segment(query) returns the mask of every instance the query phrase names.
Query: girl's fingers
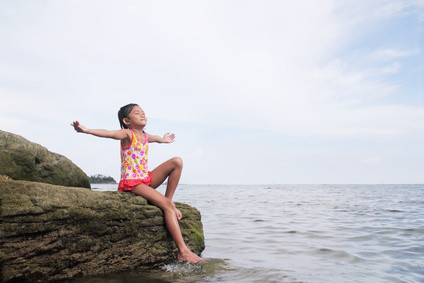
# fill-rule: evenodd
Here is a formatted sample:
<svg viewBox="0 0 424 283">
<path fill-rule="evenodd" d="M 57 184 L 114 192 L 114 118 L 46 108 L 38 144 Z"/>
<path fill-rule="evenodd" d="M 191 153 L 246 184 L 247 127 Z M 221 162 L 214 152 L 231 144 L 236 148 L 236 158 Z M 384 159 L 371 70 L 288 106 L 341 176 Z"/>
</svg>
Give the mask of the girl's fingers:
<svg viewBox="0 0 424 283">
<path fill-rule="evenodd" d="M 175 139 L 175 135 L 172 133 L 169 132 L 165 134 L 166 135 L 164 136 L 169 138 L 170 142 L 173 142 Z"/>
</svg>

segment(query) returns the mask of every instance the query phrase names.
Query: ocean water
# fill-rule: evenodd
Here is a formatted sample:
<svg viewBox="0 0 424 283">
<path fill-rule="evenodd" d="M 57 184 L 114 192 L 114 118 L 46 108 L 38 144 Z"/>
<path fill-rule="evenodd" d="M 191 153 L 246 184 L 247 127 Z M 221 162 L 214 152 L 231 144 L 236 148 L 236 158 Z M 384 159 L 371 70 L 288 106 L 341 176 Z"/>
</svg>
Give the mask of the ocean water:
<svg viewBox="0 0 424 283">
<path fill-rule="evenodd" d="M 133 272 L 108 276 L 75 280 L 75 282 L 277 282 L 424 282 L 424 185 L 219 185 L 179 185 L 173 201 L 185 202 L 199 209 L 204 227 L 206 248 L 202 256 L 209 258 L 209 262 L 199 265 L 194 265 L 179 263 L 171 263 L 149 272 Z M 116 185 L 92 185 L 98 190 L 116 190 Z M 162 186 L 157 189 L 163 193 L 166 187 Z"/>
</svg>

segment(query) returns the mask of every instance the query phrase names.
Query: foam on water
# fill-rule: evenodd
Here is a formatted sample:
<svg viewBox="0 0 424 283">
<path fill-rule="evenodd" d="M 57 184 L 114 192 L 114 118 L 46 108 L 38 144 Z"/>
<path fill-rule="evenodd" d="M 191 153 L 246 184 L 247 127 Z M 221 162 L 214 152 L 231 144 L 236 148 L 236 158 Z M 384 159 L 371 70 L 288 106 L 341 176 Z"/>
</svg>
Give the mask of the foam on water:
<svg viewBox="0 0 424 283">
<path fill-rule="evenodd" d="M 223 273 L 231 270 L 225 260 L 213 258 L 208 258 L 207 261 L 197 264 L 192 264 L 181 262 L 179 261 L 163 265 L 159 269 L 165 272 L 167 275 L 160 274 L 161 278 L 166 277 L 173 281 L 178 280 L 182 282 L 189 282 L 205 280 L 218 276 Z"/>
</svg>

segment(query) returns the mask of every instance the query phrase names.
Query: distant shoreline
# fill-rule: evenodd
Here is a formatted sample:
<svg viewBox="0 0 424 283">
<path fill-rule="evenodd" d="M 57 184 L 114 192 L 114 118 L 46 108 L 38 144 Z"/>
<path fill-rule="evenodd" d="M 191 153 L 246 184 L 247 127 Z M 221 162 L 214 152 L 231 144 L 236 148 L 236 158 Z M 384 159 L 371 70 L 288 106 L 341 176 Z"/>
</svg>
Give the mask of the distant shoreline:
<svg viewBox="0 0 424 283">
<path fill-rule="evenodd" d="M 93 175 L 89 176 L 89 180 L 91 184 L 117 184 L 116 180 L 114 178 L 110 176 L 106 176 L 101 174 L 96 174 L 98 175 Z"/>
</svg>

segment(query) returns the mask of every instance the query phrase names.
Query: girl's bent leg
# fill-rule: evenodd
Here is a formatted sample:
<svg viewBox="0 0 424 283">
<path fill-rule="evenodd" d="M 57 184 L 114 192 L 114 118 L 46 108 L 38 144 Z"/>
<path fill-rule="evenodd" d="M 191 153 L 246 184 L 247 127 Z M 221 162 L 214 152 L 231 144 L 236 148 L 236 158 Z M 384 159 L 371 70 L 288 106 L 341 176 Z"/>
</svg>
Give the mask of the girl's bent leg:
<svg viewBox="0 0 424 283">
<path fill-rule="evenodd" d="M 174 194 L 179 182 L 182 171 L 183 165 L 182 159 L 179 157 L 175 157 L 163 163 L 156 168 L 151 172 L 152 182 L 151 187 L 156 188 L 164 182 L 168 177 L 167 189 L 166 187 L 165 197 L 171 200 Z M 182 217 L 181 213 L 177 208 L 176 211 L 178 220 Z"/>
<path fill-rule="evenodd" d="M 183 160 L 179 157 L 175 157 L 163 163 L 157 167 L 151 172 L 152 182 L 151 187 L 156 188 L 165 181 L 168 176 L 168 181 L 165 196 L 171 200 L 178 185 L 179 181 L 182 172 L 183 164 Z"/>
<path fill-rule="evenodd" d="M 184 242 L 178 222 L 176 218 L 175 206 L 170 199 L 166 198 L 160 193 L 154 189 L 146 185 L 141 184 L 137 186 L 131 191 L 135 194 L 143 197 L 155 205 L 162 209 L 164 213 L 166 225 L 168 230 L 170 234 L 177 246 L 178 250 L 178 259 L 194 263 L 198 262 L 200 259 L 198 256 L 191 252 Z"/>
</svg>

